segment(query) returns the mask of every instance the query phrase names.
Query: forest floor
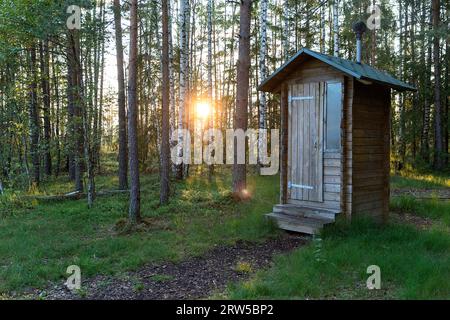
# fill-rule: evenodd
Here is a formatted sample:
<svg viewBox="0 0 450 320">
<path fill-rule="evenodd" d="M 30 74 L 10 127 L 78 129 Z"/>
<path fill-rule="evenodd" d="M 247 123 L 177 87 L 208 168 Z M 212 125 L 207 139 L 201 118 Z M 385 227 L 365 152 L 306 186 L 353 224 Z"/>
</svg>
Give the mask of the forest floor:
<svg viewBox="0 0 450 320">
<path fill-rule="evenodd" d="M 254 246 L 262 245 L 280 237 L 282 233 L 275 229 L 264 217 L 278 200 L 277 177 L 249 176 L 248 190 L 252 195 L 251 202 L 235 203 L 230 192 L 231 178 L 228 172 L 220 173 L 209 183 L 205 169 L 204 174 L 192 171 L 192 177 L 184 182 L 173 183 L 171 202 L 167 206 L 159 207 L 159 176 L 154 174 L 142 175 L 142 214 L 146 223 L 139 231 L 131 233 L 123 232 L 123 226 L 127 216 L 128 196 L 119 194 L 111 196 L 99 197 L 91 210 L 87 208 L 86 200 L 48 201 L 33 200 L 29 193 L 7 191 L 0 199 L 0 293 L 0 297 L 21 297 L 28 292 L 45 291 L 57 284 L 64 283 L 67 278 L 66 269 L 73 264 L 81 267 L 83 281 L 100 276 L 122 277 L 126 272 L 136 271 L 145 266 L 155 266 L 181 262 L 206 255 L 214 249 L 232 247 L 239 243 Z M 33 195 L 39 198 L 46 195 L 63 194 L 71 191 L 72 185 L 65 177 L 44 183 Z M 97 177 L 97 190 L 112 190 L 117 183 L 117 178 L 106 171 L 104 175 Z M 277 252 L 277 245 L 272 248 L 269 252 Z"/>
<path fill-rule="evenodd" d="M 275 229 L 264 217 L 278 200 L 278 177 L 249 176 L 249 190 L 253 198 L 248 202 L 235 204 L 229 192 L 230 178 L 228 172 L 218 173 L 212 183 L 200 172 L 195 172 L 186 182 L 174 183 L 169 206 L 159 207 L 158 200 L 159 183 L 156 175 L 144 175 L 142 181 L 143 215 L 147 223 L 140 231 L 129 234 L 120 231 L 127 211 L 127 197 L 123 195 L 99 197 L 91 210 L 87 210 L 85 200 L 77 200 L 50 202 L 31 200 L 20 193 L 7 192 L 0 200 L 0 297 L 22 299 L 140 299 L 257 298 L 321 299 L 450 298 L 450 202 L 440 200 L 440 195 L 450 188 L 450 177 L 446 175 L 424 175 L 414 174 L 392 177 L 392 215 L 389 225 L 382 227 L 366 220 L 355 221 L 351 226 L 342 221 L 324 231 L 320 237 L 312 238 L 285 234 Z M 81 266 L 83 281 L 82 290 L 72 293 L 63 286 L 67 277 L 66 268 L 71 265 Z M 45 183 L 35 195 L 64 193 L 71 191 L 71 184 L 62 178 Z M 380 266 L 382 273 L 382 290 L 370 291 L 366 289 L 367 267 L 374 264 Z M 117 182 L 114 176 L 106 174 L 97 178 L 98 190 L 111 190 Z M 425 195 L 418 199 L 411 190 Z"/>
<path fill-rule="evenodd" d="M 229 284 L 241 281 L 248 280 L 255 271 L 267 268 L 270 264 L 274 255 L 287 253 L 307 243 L 309 239 L 305 237 L 284 235 L 261 243 L 238 242 L 231 246 L 218 246 L 204 255 L 187 259 L 178 263 L 171 262 L 160 264 L 151 264 L 140 268 L 136 271 L 124 273 L 119 276 L 98 276 L 85 280 L 82 284 L 82 291 L 69 291 L 63 283 L 57 284 L 44 290 L 37 290 L 28 296 L 34 299 L 40 298 L 60 300 L 86 299 L 92 300 L 179 300 L 206 299 L 213 295 L 221 295 Z"/>
</svg>

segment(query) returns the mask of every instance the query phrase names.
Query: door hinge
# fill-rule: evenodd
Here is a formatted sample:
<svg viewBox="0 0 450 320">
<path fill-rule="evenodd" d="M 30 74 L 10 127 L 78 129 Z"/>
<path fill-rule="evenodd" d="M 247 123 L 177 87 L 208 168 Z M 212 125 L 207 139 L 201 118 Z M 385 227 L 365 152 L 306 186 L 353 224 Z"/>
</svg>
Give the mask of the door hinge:
<svg viewBox="0 0 450 320">
<path fill-rule="evenodd" d="M 292 102 L 293 101 L 301 101 L 310 100 L 314 100 L 314 97 L 312 96 L 295 96 L 297 97 L 293 96 L 295 97 L 290 97 L 290 101 Z"/>
<path fill-rule="evenodd" d="M 291 189 L 295 188 L 299 189 L 314 190 L 314 187 L 313 186 L 309 186 L 303 185 L 293 184 L 292 182 L 288 182 L 288 188 Z"/>
</svg>

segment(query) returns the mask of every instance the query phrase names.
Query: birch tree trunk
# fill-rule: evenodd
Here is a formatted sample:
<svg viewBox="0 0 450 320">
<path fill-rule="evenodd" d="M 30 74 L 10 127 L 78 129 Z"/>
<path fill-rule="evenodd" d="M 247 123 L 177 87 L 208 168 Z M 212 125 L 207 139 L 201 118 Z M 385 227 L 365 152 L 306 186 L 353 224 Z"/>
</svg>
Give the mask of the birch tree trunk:
<svg viewBox="0 0 450 320">
<path fill-rule="evenodd" d="M 169 66 L 170 88 L 170 137 L 172 137 L 172 133 L 176 130 L 176 112 L 175 89 L 174 67 L 173 44 L 173 35 L 172 20 L 173 22 L 172 16 L 173 10 L 172 12 L 171 0 L 168 1 L 169 21 L 169 27 L 168 31 L 169 41 Z M 177 173 L 177 166 L 173 163 L 172 168 L 173 174 L 176 175 Z"/>
<path fill-rule="evenodd" d="M 406 129 L 405 108 L 405 95 L 401 92 L 399 95 L 399 123 L 397 140 L 398 146 L 398 151 L 399 159 L 396 164 L 396 170 L 400 170 L 403 168 L 405 161 L 406 148 L 405 133 Z M 405 52 L 405 29 L 403 15 L 405 10 L 407 15 L 407 5 L 406 10 L 403 4 L 403 0 L 399 0 L 399 22 L 400 26 L 399 33 L 399 39 L 400 61 L 399 68 L 400 78 L 402 81 L 405 80 L 405 55 L 400 53 Z"/>
<path fill-rule="evenodd" d="M 247 130 L 248 122 L 249 83 L 250 59 L 250 36 L 251 14 L 252 0 L 241 0 L 240 9 L 240 24 L 239 47 L 239 58 L 237 66 L 237 80 L 236 103 L 236 111 L 234 129 L 236 130 L 241 129 L 245 131 Z M 245 191 L 246 187 L 246 164 L 237 164 L 237 142 L 235 141 L 234 151 L 235 151 L 233 171 L 233 192 L 236 198 L 242 199 L 246 197 Z"/>
<path fill-rule="evenodd" d="M 124 190 L 128 189 L 128 165 L 127 161 L 128 155 L 127 145 L 126 114 L 125 82 L 124 71 L 124 59 L 122 38 L 121 9 L 120 0 L 114 0 L 114 17 L 115 27 L 116 49 L 117 63 L 118 97 L 119 134 L 119 189 Z"/>
<path fill-rule="evenodd" d="M 335 57 L 339 57 L 340 44 L 339 37 L 339 0 L 334 0 L 333 7 L 333 31 L 334 55 Z"/>
<path fill-rule="evenodd" d="M 207 28 L 208 32 L 208 60 L 207 65 L 208 73 L 208 97 L 210 109 L 209 120 L 209 125 L 210 129 L 214 129 L 214 109 L 215 111 L 213 100 L 213 50 L 212 46 L 213 38 L 212 40 L 213 26 L 213 0 L 208 0 L 207 7 L 207 16 L 208 24 Z M 214 173 L 214 165 L 211 164 L 209 167 L 209 171 L 208 175 L 210 182 Z M 214 138 L 215 137 L 211 136 L 209 143 L 211 144 L 214 142 Z M 211 157 L 215 156 L 211 153 Z"/>
<path fill-rule="evenodd" d="M 137 224 L 141 222 L 140 205 L 140 186 L 139 165 L 137 123 L 138 112 L 137 95 L 137 63 L 138 49 L 137 45 L 138 39 L 138 7 L 137 0 L 131 0 L 130 17 L 130 43 L 129 66 L 129 73 L 128 96 L 129 105 L 128 128 L 129 162 L 131 182 L 130 196 L 129 219 L 131 224 Z"/>
<path fill-rule="evenodd" d="M 446 45 L 445 68 L 446 72 L 445 73 L 445 84 L 444 88 L 445 96 L 445 101 L 443 123 L 444 131 L 443 135 L 443 139 L 444 153 L 446 154 L 444 166 L 448 166 L 450 158 L 449 145 L 449 118 L 450 96 L 450 89 L 449 84 L 450 70 L 449 72 L 450 64 L 450 36 L 447 36 L 446 41 Z M 447 24 L 447 30 L 450 30 L 450 2 L 447 2 L 446 10 Z"/>
<path fill-rule="evenodd" d="M 268 5 L 268 0 L 261 0 L 260 5 L 260 33 L 261 31 L 260 40 L 259 65 L 259 76 L 260 82 L 264 81 L 267 76 L 266 58 L 267 48 L 267 27 Z M 259 95 L 259 129 L 263 130 L 267 129 L 267 108 L 266 93 L 260 90 Z M 264 139 L 259 139 L 259 162 L 262 166 L 261 157 L 261 151 L 265 151 L 266 149 L 265 143 Z"/>
<path fill-rule="evenodd" d="M 187 30 L 188 26 L 188 16 L 187 12 L 190 8 L 187 4 L 187 0 L 180 0 L 179 17 L 179 21 L 180 37 L 179 41 L 180 53 L 180 76 L 179 85 L 180 95 L 179 100 L 178 129 L 180 130 L 180 134 L 178 138 L 179 147 L 178 154 L 179 157 L 183 157 L 183 153 L 184 137 L 181 131 L 186 128 L 186 116 L 185 112 L 187 108 L 187 81 L 188 73 L 187 75 L 188 63 L 188 34 Z M 178 166 L 177 171 L 177 179 L 181 180 L 184 176 L 184 164 Z"/>
</svg>

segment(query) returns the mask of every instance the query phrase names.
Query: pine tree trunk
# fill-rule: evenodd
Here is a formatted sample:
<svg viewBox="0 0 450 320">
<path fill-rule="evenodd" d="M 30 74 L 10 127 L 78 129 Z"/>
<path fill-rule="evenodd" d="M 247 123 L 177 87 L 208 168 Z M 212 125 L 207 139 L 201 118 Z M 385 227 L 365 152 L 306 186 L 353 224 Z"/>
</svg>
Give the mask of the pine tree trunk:
<svg viewBox="0 0 450 320">
<path fill-rule="evenodd" d="M 119 179 L 119 189 L 124 190 L 128 189 L 128 162 L 127 131 L 126 107 L 125 88 L 124 65 L 124 59 L 122 37 L 121 12 L 120 0 L 114 0 L 114 16 L 115 26 L 116 48 L 118 84 L 118 105 L 119 127 L 119 173 L 118 171 Z"/>
<path fill-rule="evenodd" d="M 82 175 L 83 175 L 82 168 L 82 162 L 84 150 L 83 143 L 84 139 L 82 121 L 82 112 L 81 105 L 82 101 L 81 92 L 81 79 L 82 75 L 80 49 L 80 45 L 79 34 L 77 30 L 71 30 L 68 35 L 68 59 L 69 85 L 70 97 L 72 105 L 73 114 L 72 119 L 71 130 L 72 137 L 70 138 L 73 149 L 73 157 L 75 188 L 76 191 L 83 192 L 84 189 Z"/>
<path fill-rule="evenodd" d="M 37 95 L 37 85 L 36 64 L 37 60 L 36 55 L 36 49 L 33 45 L 29 50 L 29 73 L 30 77 L 29 92 L 29 115 L 30 137 L 30 152 L 32 161 L 33 169 L 32 181 L 37 187 L 40 183 L 40 159 L 39 148 L 40 130 L 39 115 Z"/>
<path fill-rule="evenodd" d="M 49 82 L 50 78 L 49 66 L 50 62 L 49 55 L 49 49 L 48 40 L 46 40 L 45 43 L 40 42 L 39 46 L 40 56 L 41 83 L 42 95 L 43 108 L 44 130 L 44 139 L 43 143 L 44 149 L 44 173 L 49 177 L 52 173 L 51 143 L 51 133 L 50 110 L 51 106 L 50 95 L 50 86 Z"/>
<path fill-rule="evenodd" d="M 163 41 L 162 50 L 162 123 L 161 156 L 161 178 L 160 203 L 163 205 L 167 204 L 169 200 L 170 186 L 169 180 L 170 176 L 170 102 L 170 83 L 169 60 L 169 23 L 168 0 L 162 0 L 162 24 L 163 32 L 162 43 Z"/>
<path fill-rule="evenodd" d="M 421 151 L 422 157 L 427 163 L 430 159 L 429 150 L 430 143 L 429 140 L 430 122 L 430 118 L 431 100 L 430 96 L 428 92 L 424 92 L 423 122 L 422 128 L 421 141 Z M 427 35 L 427 55 L 425 75 L 425 88 L 431 88 L 431 66 L 432 62 L 431 45 L 431 37 Z M 423 2 L 423 21 L 425 21 L 426 12 L 427 6 Z M 429 27 L 429 34 L 432 30 L 432 25 L 430 22 Z"/>
<path fill-rule="evenodd" d="M 61 144 L 60 140 L 61 140 L 60 134 L 61 130 L 60 125 L 61 111 L 60 106 L 59 83 L 56 63 L 54 58 L 54 54 L 51 54 L 52 74 L 54 89 L 55 102 L 56 106 L 55 117 L 55 129 L 56 149 L 57 147 L 56 156 L 56 167 L 55 174 L 57 178 L 60 174 L 61 158 Z"/>
<path fill-rule="evenodd" d="M 252 0 L 241 0 L 240 11 L 240 25 L 239 48 L 239 58 L 237 66 L 237 81 L 236 104 L 236 111 L 234 129 L 236 130 L 241 129 L 247 132 L 248 120 L 248 106 L 249 98 L 248 94 L 249 90 L 249 73 L 251 60 L 250 59 L 250 34 L 251 14 Z M 241 198 L 245 197 L 246 181 L 246 164 L 237 164 L 237 144 L 235 140 L 235 162 L 233 168 L 233 192 L 236 198 Z"/>
<path fill-rule="evenodd" d="M 289 0 L 284 0 L 283 5 L 283 23 L 284 23 L 282 40 L 283 42 L 283 60 L 287 61 L 288 58 L 289 60 L 290 50 L 290 46 L 289 42 L 290 40 L 289 19 Z"/>
<path fill-rule="evenodd" d="M 65 142 L 67 150 L 67 168 L 69 173 L 69 177 L 71 181 L 75 181 L 75 142 L 73 138 L 75 137 L 75 125 L 74 114 L 75 102 L 73 86 L 74 86 L 73 81 L 74 66 L 73 57 L 73 51 L 71 47 L 70 35 L 69 33 L 67 43 L 67 109 L 67 128 L 65 138 Z"/>
<path fill-rule="evenodd" d="M 442 135 L 443 131 L 442 124 L 441 95 L 441 76 L 440 53 L 440 39 L 439 35 L 440 21 L 440 0 L 432 0 L 433 24 L 434 33 L 433 44 L 433 51 L 434 73 L 434 96 L 435 112 L 434 116 L 435 124 L 435 148 L 434 165 L 435 169 L 439 170 L 443 169 L 444 165 L 443 156 L 443 140 Z"/>
<path fill-rule="evenodd" d="M 139 164 L 137 124 L 138 111 L 137 98 L 137 64 L 138 48 L 137 44 L 138 40 L 138 5 L 137 0 L 131 0 L 130 17 L 130 43 L 129 66 L 128 100 L 129 104 L 128 126 L 129 164 L 131 183 L 130 197 L 129 214 L 129 220 L 131 224 L 137 224 L 141 222 L 140 205 L 140 187 Z"/>
</svg>

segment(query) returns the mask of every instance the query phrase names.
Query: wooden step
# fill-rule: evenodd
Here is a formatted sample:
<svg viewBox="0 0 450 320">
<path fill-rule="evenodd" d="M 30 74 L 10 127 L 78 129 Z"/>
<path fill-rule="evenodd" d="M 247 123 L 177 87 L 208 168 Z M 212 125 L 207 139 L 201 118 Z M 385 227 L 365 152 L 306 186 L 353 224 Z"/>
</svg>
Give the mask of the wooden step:
<svg viewBox="0 0 450 320">
<path fill-rule="evenodd" d="M 321 218 L 331 220 L 332 222 L 336 221 L 336 217 L 340 213 L 335 211 L 319 208 L 315 208 L 303 206 L 294 205 L 290 204 L 286 204 L 284 205 L 276 205 L 273 210 L 274 213 L 278 213 L 297 217 L 312 218 Z"/>
<path fill-rule="evenodd" d="M 284 214 L 276 213 L 271 213 L 266 216 L 270 219 L 276 222 L 279 228 L 284 230 L 302 233 L 314 235 L 319 233 L 325 225 L 334 223 L 329 219 L 324 219 L 319 217 L 313 218 L 309 218 L 297 216 L 293 216 Z"/>
</svg>

